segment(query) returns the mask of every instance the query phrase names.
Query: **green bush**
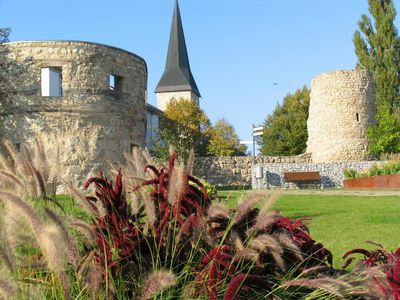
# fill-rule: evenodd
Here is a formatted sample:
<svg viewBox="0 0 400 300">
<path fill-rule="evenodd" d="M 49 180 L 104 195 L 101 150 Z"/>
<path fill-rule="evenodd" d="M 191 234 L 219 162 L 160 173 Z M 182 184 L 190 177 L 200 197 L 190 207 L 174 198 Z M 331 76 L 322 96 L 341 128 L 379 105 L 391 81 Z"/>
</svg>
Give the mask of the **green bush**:
<svg viewBox="0 0 400 300">
<path fill-rule="evenodd" d="M 364 178 L 377 176 L 384 175 L 400 174 L 400 160 L 396 161 L 390 161 L 386 163 L 381 165 L 375 164 L 368 170 L 366 171 L 360 172 L 354 169 L 348 168 L 343 171 L 345 179 Z"/>
</svg>

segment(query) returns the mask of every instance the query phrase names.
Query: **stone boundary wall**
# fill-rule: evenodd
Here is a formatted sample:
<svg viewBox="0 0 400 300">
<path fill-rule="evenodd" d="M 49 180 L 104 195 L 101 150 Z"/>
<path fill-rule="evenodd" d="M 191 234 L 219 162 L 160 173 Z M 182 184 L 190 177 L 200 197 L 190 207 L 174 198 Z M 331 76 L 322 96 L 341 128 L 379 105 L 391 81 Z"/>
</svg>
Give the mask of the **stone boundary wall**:
<svg viewBox="0 0 400 300">
<path fill-rule="evenodd" d="M 237 157 L 200 157 L 196 158 L 194 163 L 193 174 L 197 177 L 204 179 L 210 183 L 216 185 L 251 185 L 252 181 L 252 175 L 253 157 L 249 156 L 241 156 Z M 299 163 L 306 163 L 311 162 L 311 158 L 310 154 L 303 154 L 298 156 L 284 157 L 261 156 L 255 157 L 254 162 L 256 164 L 277 164 L 284 163 L 288 164 Z"/>
<path fill-rule="evenodd" d="M 285 188 L 338 188 L 343 187 L 343 179 L 344 181 L 343 169 L 350 168 L 360 171 L 370 169 L 375 164 L 382 164 L 382 161 L 362 161 L 360 162 L 345 162 L 323 163 L 300 163 L 290 164 L 284 163 L 278 164 L 274 163 L 270 164 L 255 164 L 252 169 L 252 189 L 278 188 L 282 187 Z M 321 183 L 315 183 L 305 184 L 303 183 L 289 183 L 284 181 L 283 174 L 285 172 L 304 172 L 307 171 L 320 171 Z M 262 167 L 262 178 L 256 178 L 257 168 Z"/>
</svg>

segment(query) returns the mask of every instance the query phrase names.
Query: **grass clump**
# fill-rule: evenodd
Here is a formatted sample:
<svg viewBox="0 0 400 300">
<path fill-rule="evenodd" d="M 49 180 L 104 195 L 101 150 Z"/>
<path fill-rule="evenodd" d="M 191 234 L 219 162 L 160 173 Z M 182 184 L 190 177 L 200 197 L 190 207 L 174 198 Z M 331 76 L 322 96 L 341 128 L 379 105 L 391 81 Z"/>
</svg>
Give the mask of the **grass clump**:
<svg viewBox="0 0 400 300">
<path fill-rule="evenodd" d="M 67 210 L 55 199 L 47 201 L 46 185 L 50 177 L 45 162 L 42 145 L 38 144 L 35 153 L 27 149 L 22 153 L 12 152 L 10 161 L 3 160 L 0 192 L 1 210 L 1 258 L 0 297 L 62 299 L 240 299 L 244 298 L 257 299 L 317 299 L 321 297 L 348 297 L 361 289 L 356 283 L 359 276 L 372 273 L 375 267 L 385 268 L 386 276 L 380 276 L 378 294 L 395 296 L 399 274 L 397 254 L 381 249 L 377 252 L 352 251 L 349 255 L 364 253 L 367 267 L 358 273 L 350 273 L 343 269 L 333 269 L 332 252 L 312 238 L 305 218 L 293 219 L 284 216 L 272 207 L 280 196 L 279 192 L 271 194 L 263 192 L 247 193 L 236 204 L 229 207 L 217 202 L 212 203 L 206 189 L 200 180 L 190 175 L 192 158 L 186 166 L 172 153 L 167 167 L 148 164 L 149 158 L 135 153 L 127 159 L 126 174 L 120 169 L 113 169 L 114 182 L 103 174 L 88 179 L 84 188 L 94 187 L 94 194 L 75 189 L 73 185 L 61 180 L 74 200 L 65 202 L 71 205 Z M 362 284 L 362 292 L 367 295 L 372 294 L 367 284 Z M 373 287 L 375 275 L 367 278 Z"/>
<path fill-rule="evenodd" d="M 400 160 L 393 160 L 388 162 L 381 165 L 374 164 L 369 170 L 364 171 L 360 172 L 354 169 L 348 168 L 350 169 L 346 169 L 342 172 L 344 172 L 345 179 L 364 178 L 377 176 L 384 175 L 400 174 Z"/>
</svg>

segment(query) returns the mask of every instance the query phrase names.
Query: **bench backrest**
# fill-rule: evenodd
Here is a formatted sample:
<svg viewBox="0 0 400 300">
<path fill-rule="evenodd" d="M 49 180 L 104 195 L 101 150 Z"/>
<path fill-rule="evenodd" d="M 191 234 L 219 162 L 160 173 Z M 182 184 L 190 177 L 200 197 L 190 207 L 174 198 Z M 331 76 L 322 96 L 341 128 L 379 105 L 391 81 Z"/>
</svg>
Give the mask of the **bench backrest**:
<svg viewBox="0 0 400 300">
<path fill-rule="evenodd" d="M 320 180 L 320 175 L 318 171 L 312 171 L 308 172 L 284 172 L 284 177 L 285 181 L 316 181 Z"/>
</svg>

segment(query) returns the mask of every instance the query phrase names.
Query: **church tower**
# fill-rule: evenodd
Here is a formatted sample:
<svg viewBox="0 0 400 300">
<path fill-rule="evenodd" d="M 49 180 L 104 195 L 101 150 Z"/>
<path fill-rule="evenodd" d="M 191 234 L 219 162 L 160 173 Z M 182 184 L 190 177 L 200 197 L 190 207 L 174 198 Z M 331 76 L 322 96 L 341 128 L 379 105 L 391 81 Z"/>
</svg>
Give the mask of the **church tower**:
<svg viewBox="0 0 400 300">
<path fill-rule="evenodd" d="M 161 110 L 165 110 L 167 104 L 173 99 L 185 98 L 193 101 L 199 106 L 199 99 L 201 96 L 191 72 L 184 35 L 178 2 L 177 0 L 176 0 L 174 10 L 170 35 L 168 51 L 165 70 L 155 90 L 157 97 L 157 107 Z"/>
</svg>

